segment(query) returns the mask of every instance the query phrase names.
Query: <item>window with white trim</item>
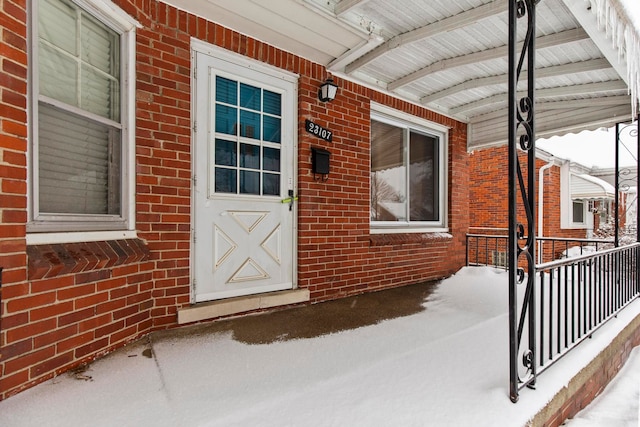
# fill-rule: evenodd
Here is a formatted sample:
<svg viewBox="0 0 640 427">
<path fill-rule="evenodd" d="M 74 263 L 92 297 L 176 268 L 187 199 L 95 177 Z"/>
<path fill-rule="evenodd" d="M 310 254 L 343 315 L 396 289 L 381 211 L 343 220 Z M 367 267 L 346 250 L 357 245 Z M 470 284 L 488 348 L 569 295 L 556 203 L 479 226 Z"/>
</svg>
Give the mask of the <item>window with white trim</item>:
<svg viewBox="0 0 640 427">
<path fill-rule="evenodd" d="M 31 53 L 31 90 L 32 100 L 31 118 L 30 211 L 29 232 L 54 231 L 117 230 L 128 229 L 132 226 L 130 216 L 132 187 L 129 169 L 132 163 L 133 140 L 132 97 L 128 92 L 133 89 L 128 84 L 134 65 L 132 59 L 135 25 L 134 21 L 110 2 L 83 0 L 34 0 L 32 4 Z"/>
<path fill-rule="evenodd" d="M 446 206 L 446 163 L 447 131 L 440 126 L 402 113 L 388 114 L 373 112 L 371 119 L 371 174 L 370 185 L 371 193 L 370 215 L 372 228 L 383 228 L 389 230 L 402 230 L 443 228 L 446 224 L 445 218 Z"/>
<path fill-rule="evenodd" d="M 573 224 L 580 225 L 585 223 L 585 202 L 582 200 L 572 200 L 572 220 Z"/>
</svg>

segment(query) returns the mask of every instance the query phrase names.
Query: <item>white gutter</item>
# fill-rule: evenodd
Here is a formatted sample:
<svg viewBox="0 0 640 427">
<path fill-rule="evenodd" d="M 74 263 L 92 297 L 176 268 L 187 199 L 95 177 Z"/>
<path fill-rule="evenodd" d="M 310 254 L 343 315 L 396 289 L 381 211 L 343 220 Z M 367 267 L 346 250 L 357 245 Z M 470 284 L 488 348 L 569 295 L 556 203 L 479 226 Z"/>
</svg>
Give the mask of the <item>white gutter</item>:
<svg viewBox="0 0 640 427">
<path fill-rule="evenodd" d="M 544 165 L 539 169 L 538 184 L 539 185 L 538 192 L 538 232 L 537 237 L 543 237 L 543 222 L 544 200 L 544 180 L 543 173 L 548 169 L 554 164 L 554 157 L 552 156 L 548 159 L 548 163 Z M 542 242 L 539 242 L 538 247 L 538 263 L 542 263 Z"/>
</svg>

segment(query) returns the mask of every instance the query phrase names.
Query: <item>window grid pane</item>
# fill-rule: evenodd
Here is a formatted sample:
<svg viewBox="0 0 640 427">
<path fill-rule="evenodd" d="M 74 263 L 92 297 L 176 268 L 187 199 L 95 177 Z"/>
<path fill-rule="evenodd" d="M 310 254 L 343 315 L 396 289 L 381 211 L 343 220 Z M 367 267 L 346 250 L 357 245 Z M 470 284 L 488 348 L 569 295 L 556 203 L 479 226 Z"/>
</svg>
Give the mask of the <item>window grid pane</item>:
<svg viewBox="0 0 640 427">
<path fill-rule="evenodd" d="M 39 3 L 39 76 L 40 94 L 44 95 L 115 121 L 120 121 L 120 36 L 105 25 L 92 18 L 78 7 L 67 1 L 59 0 L 47 0 Z"/>
<path fill-rule="evenodd" d="M 281 142 L 281 95 L 254 85 L 239 82 L 229 78 L 215 76 L 215 129 L 217 133 L 226 135 L 224 139 L 216 138 L 214 148 L 216 169 L 214 186 L 215 192 L 275 196 L 280 195 L 281 156 L 279 143 Z M 234 179 L 234 183 L 218 181 Z M 236 173 L 229 173 L 233 169 Z"/>
</svg>

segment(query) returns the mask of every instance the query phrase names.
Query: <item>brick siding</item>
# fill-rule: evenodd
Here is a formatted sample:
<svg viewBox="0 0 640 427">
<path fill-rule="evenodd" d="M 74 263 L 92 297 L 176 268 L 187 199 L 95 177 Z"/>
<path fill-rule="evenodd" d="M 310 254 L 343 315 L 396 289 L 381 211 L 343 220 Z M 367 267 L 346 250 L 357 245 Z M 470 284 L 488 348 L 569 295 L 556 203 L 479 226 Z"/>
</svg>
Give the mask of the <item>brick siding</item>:
<svg viewBox="0 0 640 427">
<path fill-rule="evenodd" d="M 470 232 L 475 234 L 502 235 L 506 236 L 508 232 L 508 146 L 484 148 L 470 154 L 470 199 L 474 202 L 470 203 Z M 569 229 L 561 227 L 561 188 L 560 167 L 554 165 L 543 172 L 544 183 L 543 206 L 544 210 L 543 227 L 543 236 L 582 239 L 586 238 L 586 229 Z M 548 162 L 536 158 L 536 195 L 538 191 L 539 169 Z M 527 224 L 524 209 L 520 203 L 517 213 L 519 222 Z M 550 261 L 552 249 L 550 245 L 545 245 L 545 259 Z M 524 154 L 519 154 L 521 164 L 526 165 L 526 158 Z M 537 207 L 534 213 L 537 228 L 539 223 Z M 557 258 L 564 246 L 556 251 L 552 258 Z M 524 180 L 527 181 L 527 171 L 523 170 Z"/>
<path fill-rule="evenodd" d="M 326 68 L 155 0 L 117 0 L 113 1 L 141 24 L 136 36 L 136 239 L 102 242 L 26 246 L 28 133 L 27 126 L 27 0 L 5 0 L 0 3 L 0 199 L 0 265 L 3 269 L 0 293 L 0 400 L 158 329 L 177 327 L 176 310 L 190 304 L 191 154 L 191 65 L 190 38 L 194 37 L 279 68 L 299 74 L 298 122 L 298 287 L 310 289 L 312 302 L 450 276 L 464 264 L 465 235 L 468 230 L 468 155 L 466 151 L 466 125 L 420 107 L 339 78 L 335 79 L 340 88 L 336 101 L 322 104 L 317 98 L 317 89 L 327 76 Z M 370 100 L 449 127 L 448 168 L 448 235 L 371 235 L 369 231 Z M 305 117 L 335 131 L 331 149 L 332 169 L 328 182 L 315 181 L 310 171 L 311 147 L 323 144 L 303 130 Z"/>
</svg>

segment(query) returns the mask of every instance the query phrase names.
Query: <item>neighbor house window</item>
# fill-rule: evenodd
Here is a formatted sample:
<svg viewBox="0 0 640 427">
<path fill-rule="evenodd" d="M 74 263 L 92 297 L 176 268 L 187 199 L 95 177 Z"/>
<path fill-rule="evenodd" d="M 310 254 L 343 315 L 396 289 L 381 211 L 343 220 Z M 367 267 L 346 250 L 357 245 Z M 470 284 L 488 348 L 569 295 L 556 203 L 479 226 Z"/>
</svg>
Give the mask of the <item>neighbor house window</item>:
<svg viewBox="0 0 640 427">
<path fill-rule="evenodd" d="M 32 2 L 32 82 L 31 91 L 33 96 L 32 123 L 31 205 L 30 231 L 66 231 L 124 229 L 128 227 L 127 214 L 130 206 L 127 197 L 131 191 L 127 178 L 127 165 L 131 164 L 128 154 L 132 145 L 131 121 L 127 114 L 132 108 L 126 79 L 133 65 L 128 59 L 132 48 L 133 21 L 123 20 L 124 12 L 112 21 L 106 18 L 116 10 L 115 5 L 105 6 L 105 2 L 97 3 L 107 9 L 107 13 L 96 7 L 92 1 L 40 0 Z"/>
<path fill-rule="evenodd" d="M 572 222 L 575 224 L 585 224 L 585 202 L 580 200 L 573 200 L 572 203 Z"/>
<path fill-rule="evenodd" d="M 432 227 L 441 227 L 445 226 L 446 184 L 446 131 L 438 126 L 411 116 L 400 114 L 396 115 L 372 114 L 371 125 L 371 201 L 370 210 L 372 227 L 392 229 L 404 229 Z"/>
</svg>

